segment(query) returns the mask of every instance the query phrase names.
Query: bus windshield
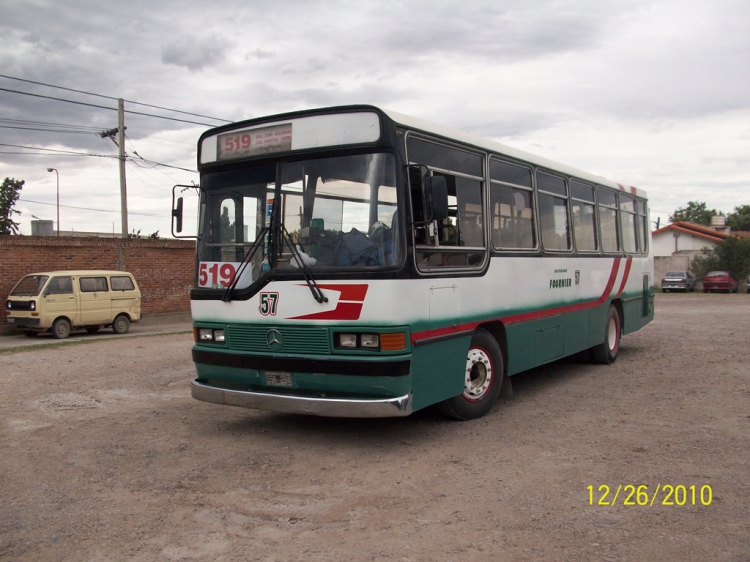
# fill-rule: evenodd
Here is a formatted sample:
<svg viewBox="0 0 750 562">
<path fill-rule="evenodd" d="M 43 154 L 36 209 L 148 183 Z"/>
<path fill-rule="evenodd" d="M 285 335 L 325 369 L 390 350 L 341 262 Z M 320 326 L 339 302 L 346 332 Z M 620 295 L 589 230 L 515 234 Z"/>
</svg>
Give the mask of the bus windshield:
<svg viewBox="0 0 750 562">
<path fill-rule="evenodd" d="M 203 203 L 201 233 L 198 245 L 199 266 L 198 287 L 223 288 L 231 283 L 242 262 L 253 255 L 240 275 L 236 288 L 247 287 L 269 268 L 291 271 L 305 266 L 314 271 L 388 267 L 401 261 L 399 235 L 395 228 L 398 207 L 394 157 L 386 152 L 256 164 L 225 171 L 205 173 L 201 179 Z M 273 231 L 282 233 L 276 244 L 269 243 Z M 276 219 L 281 224 L 271 224 L 272 212 Z"/>
</svg>

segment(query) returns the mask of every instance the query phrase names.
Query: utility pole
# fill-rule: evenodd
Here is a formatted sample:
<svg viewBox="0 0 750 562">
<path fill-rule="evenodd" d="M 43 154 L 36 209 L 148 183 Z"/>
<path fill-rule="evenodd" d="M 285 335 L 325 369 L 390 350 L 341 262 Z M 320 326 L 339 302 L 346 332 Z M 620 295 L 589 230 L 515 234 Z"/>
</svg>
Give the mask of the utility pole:
<svg viewBox="0 0 750 562">
<path fill-rule="evenodd" d="M 128 238 L 127 196 L 126 191 L 126 173 L 125 168 L 126 164 L 125 155 L 125 143 L 124 134 L 125 130 L 124 121 L 124 99 L 118 98 L 118 122 L 119 156 L 120 186 L 121 204 L 122 238 Z"/>
</svg>

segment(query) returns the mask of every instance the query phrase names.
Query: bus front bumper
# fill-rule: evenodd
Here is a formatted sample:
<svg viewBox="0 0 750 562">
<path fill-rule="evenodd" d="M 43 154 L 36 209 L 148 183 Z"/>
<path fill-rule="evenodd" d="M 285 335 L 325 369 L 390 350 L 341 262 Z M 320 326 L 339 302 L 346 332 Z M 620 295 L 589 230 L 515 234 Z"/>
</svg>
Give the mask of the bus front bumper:
<svg viewBox="0 0 750 562">
<path fill-rule="evenodd" d="M 334 398 L 321 398 L 303 397 L 226 389 L 210 386 L 194 380 L 191 387 L 192 398 L 210 403 L 285 413 L 313 415 L 331 417 L 358 418 L 403 417 L 412 414 L 412 395 L 408 394 L 403 396 L 385 399 L 361 400 Z"/>
</svg>

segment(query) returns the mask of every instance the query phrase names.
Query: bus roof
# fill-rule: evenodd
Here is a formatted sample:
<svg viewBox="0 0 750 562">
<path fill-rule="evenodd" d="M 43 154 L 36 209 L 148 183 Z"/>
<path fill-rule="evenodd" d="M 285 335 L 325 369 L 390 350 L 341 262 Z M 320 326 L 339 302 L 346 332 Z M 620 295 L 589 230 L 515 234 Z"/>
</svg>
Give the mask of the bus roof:
<svg viewBox="0 0 750 562">
<path fill-rule="evenodd" d="M 627 185 L 620 184 L 606 178 L 530 153 L 478 135 L 392 111 L 381 108 L 377 108 L 398 124 L 406 128 L 418 130 L 486 150 L 504 155 L 590 182 L 605 186 L 646 198 L 646 192 L 642 189 Z"/>
</svg>

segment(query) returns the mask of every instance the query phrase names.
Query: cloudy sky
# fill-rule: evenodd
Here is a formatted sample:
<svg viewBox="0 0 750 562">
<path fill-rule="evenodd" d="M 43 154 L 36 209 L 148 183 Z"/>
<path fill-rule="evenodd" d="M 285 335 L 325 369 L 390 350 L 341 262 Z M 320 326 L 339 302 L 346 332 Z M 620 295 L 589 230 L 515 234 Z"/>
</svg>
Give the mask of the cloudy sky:
<svg viewBox="0 0 750 562">
<path fill-rule="evenodd" d="M 96 133 L 117 126 L 116 98 L 125 98 L 129 229 L 168 236 L 172 185 L 196 183 L 196 141 L 207 126 L 286 111 L 343 104 L 367 103 L 469 131 L 648 191 L 653 221 L 696 199 L 726 213 L 750 200 L 750 3 L 746 0 L 623 0 L 359 1 L 255 0 L 244 2 L 178 0 L 107 2 L 89 0 L 1 0 L 0 5 L 0 176 L 26 180 L 18 206 L 22 234 L 30 234 L 32 216 L 55 220 L 56 176 L 46 168 L 59 170 L 61 231 L 121 231 L 117 146 Z"/>
</svg>

